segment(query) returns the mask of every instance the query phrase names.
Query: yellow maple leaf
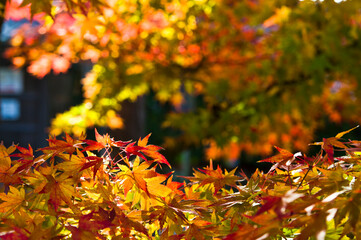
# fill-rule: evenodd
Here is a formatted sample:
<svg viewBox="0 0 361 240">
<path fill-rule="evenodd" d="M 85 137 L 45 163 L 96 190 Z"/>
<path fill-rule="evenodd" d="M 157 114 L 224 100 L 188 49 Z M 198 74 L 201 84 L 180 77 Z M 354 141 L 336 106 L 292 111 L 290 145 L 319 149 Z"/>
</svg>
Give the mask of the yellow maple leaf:
<svg viewBox="0 0 361 240">
<path fill-rule="evenodd" d="M 25 191 L 22 187 L 19 191 L 16 187 L 10 186 L 10 189 L 8 193 L 0 193 L 0 198 L 3 202 L 0 205 L 0 213 L 3 213 L 12 211 L 17 209 L 22 205 L 25 200 Z"/>
</svg>

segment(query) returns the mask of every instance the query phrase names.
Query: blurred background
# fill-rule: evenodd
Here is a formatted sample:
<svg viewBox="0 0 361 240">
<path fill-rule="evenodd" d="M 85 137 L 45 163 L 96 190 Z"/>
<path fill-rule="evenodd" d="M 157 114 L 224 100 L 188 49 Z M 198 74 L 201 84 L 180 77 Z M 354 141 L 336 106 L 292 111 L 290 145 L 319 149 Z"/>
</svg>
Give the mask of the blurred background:
<svg viewBox="0 0 361 240">
<path fill-rule="evenodd" d="M 15 142 L 25 147 L 30 143 L 34 149 L 45 146 L 48 134 L 59 136 L 66 132 L 75 136 L 86 133 L 90 139 L 94 137 L 94 128 L 119 140 L 136 140 L 152 132 L 150 142 L 166 149 L 162 152 L 181 175 L 189 175 L 192 167 L 205 166 L 210 158 L 228 169 L 238 166 L 250 173 L 255 167 L 268 168 L 256 161 L 274 154 L 275 146 L 312 155 L 313 149 L 308 144 L 336 134 L 360 124 L 361 108 L 361 2 L 354 0 L 303 0 L 121 0 L 74 1 L 0 0 L 0 139 L 8 146 Z M 344 137 L 358 139 L 361 131 L 357 129 Z"/>
</svg>

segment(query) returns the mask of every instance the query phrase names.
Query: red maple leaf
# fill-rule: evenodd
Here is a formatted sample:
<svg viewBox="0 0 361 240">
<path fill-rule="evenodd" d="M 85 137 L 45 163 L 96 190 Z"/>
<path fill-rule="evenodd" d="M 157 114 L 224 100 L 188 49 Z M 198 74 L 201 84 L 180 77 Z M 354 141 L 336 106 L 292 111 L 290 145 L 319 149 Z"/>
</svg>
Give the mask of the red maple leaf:
<svg viewBox="0 0 361 240">
<path fill-rule="evenodd" d="M 89 162 L 86 162 L 79 171 L 81 171 L 91 167 L 94 167 L 93 171 L 94 175 L 93 174 L 93 179 L 95 179 L 96 175 L 97 172 L 103 163 L 103 158 L 95 156 L 94 156 L 85 157 L 85 159 L 89 160 Z"/>
</svg>

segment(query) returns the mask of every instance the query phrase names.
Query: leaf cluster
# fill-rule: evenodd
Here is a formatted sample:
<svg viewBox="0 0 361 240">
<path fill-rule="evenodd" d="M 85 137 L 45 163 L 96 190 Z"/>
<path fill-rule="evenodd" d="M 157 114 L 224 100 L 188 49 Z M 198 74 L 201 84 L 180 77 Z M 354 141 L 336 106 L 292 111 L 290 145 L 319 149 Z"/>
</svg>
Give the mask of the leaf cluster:
<svg viewBox="0 0 361 240">
<path fill-rule="evenodd" d="M 36 158 L 31 147 L 26 148 L 15 146 L 6 147 L 0 144 L 0 180 L 3 186 L 0 195 L 0 230 L 2 239 L 188 239 L 323 239 L 350 239 L 361 235 L 360 212 L 361 196 L 360 161 L 361 141 L 341 139 L 351 129 L 315 144 L 321 146 L 320 152 L 312 157 L 299 153 L 294 154 L 278 147 L 279 154 L 261 161 L 274 163 L 268 174 L 256 171 L 249 178 L 242 171 L 236 175 L 236 169 L 229 172 L 213 165 L 197 170 L 183 183 L 173 181 L 173 174 L 159 173 L 158 168 L 170 164 L 160 152 L 161 148 L 147 143 L 150 135 L 135 142 L 116 141 L 108 135 L 101 135 L 96 131 L 96 141 L 83 138 L 75 139 L 67 135 L 61 140 L 53 138 L 48 139 L 49 146 L 38 150 L 40 154 Z M 334 157 L 334 151 L 344 151 L 344 157 Z"/>
</svg>

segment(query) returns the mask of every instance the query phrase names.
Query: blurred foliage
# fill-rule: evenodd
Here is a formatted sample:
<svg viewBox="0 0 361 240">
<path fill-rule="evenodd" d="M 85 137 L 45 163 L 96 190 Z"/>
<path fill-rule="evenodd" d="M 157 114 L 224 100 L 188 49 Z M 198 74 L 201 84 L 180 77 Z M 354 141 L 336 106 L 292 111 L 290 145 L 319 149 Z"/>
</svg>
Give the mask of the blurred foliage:
<svg viewBox="0 0 361 240">
<path fill-rule="evenodd" d="M 329 0 L 322 1 L 248 0 L 132 0 L 55 1 L 47 0 L 42 1 L 26 0 L 18 7 L 21 1 L 13 1 L 8 4 L 6 18 L 18 19 L 27 17 L 39 22 L 39 26 L 24 25 L 11 39 L 12 46 L 6 53 L 17 67 L 28 65 L 28 71 L 41 78 L 50 72 L 59 73 L 66 72 L 72 63 L 89 60 L 93 61 L 93 68 L 82 81 L 84 93 L 84 103 L 56 117 L 52 123 L 52 134 L 58 134 L 65 131 L 79 134 L 87 128 L 97 125 L 113 128 L 125 127 L 119 113 L 123 101 L 135 101 L 138 97 L 152 92 L 158 101 L 173 105 L 161 125 L 179 130 L 182 134 L 165 137 L 165 144 L 168 148 L 193 145 L 207 146 L 207 158 L 225 157 L 234 161 L 242 152 L 266 155 L 273 151 L 273 144 L 289 149 L 305 150 L 305 146 L 313 137 L 315 130 L 323 126 L 326 121 L 337 124 L 359 122 L 360 108 L 361 48 L 359 39 L 361 35 L 361 2 L 354 0 L 343 1 L 339 3 Z"/>
</svg>

